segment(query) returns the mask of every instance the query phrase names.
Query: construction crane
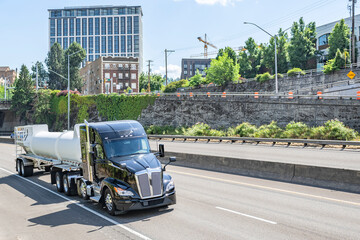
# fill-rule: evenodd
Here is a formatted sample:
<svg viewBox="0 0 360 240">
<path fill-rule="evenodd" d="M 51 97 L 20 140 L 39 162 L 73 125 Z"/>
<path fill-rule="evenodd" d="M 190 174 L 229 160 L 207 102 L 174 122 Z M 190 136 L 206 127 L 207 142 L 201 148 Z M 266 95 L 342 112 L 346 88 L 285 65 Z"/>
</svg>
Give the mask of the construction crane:
<svg viewBox="0 0 360 240">
<path fill-rule="evenodd" d="M 197 38 L 198 40 L 204 43 L 204 58 L 207 58 L 208 54 L 207 49 L 208 51 L 208 45 L 216 49 L 218 48 L 216 46 L 212 44 L 207 41 L 207 34 L 205 34 L 205 40 L 204 40 L 200 37 Z"/>
<path fill-rule="evenodd" d="M 238 47 L 230 47 L 236 52 L 245 51 L 248 49 L 246 49 L 242 46 Z M 199 54 L 191 55 L 190 57 L 192 58 L 201 57 L 205 55 L 205 53 L 201 53 Z M 210 51 L 212 52 L 207 52 L 207 56 L 216 55 L 218 54 L 218 51 Z"/>
</svg>

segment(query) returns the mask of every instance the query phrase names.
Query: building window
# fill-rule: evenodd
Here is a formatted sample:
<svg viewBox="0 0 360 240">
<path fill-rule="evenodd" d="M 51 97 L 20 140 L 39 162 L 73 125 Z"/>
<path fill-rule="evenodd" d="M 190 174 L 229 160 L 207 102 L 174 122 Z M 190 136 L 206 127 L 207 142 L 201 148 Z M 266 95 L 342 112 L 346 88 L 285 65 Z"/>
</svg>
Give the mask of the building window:
<svg viewBox="0 0 360 240">
<path fill-rule="evenodd" d="M 71 45 L 74 41 L 74 37 L 70 37 L 69 40 L 69 45 Z"/>
<path fill-rule="evenodd" d="M 57 43 L 59 43 L 62 47 L 62 39 L 61 38 L 57 38 Z"/>
<path fill-rule="evenodd" d="M 80 36 L 81 35 L 80 26 L 81 28 L 80 24 L 81 26 L 80 21 L 82 19 L 76 19 L 76 36 Z"/>
<path fill-rule="evenodd" d="M 136 80 L 136 74 L 135 73 L 131 73 L 131 78 L 132 80 Z"/>
<path fill-rule="evenodd" d="M 132 34 L 132 17 L 127 17 L 127 34 Z"/>
<path fill-rule="evenodd" d="M 87 35 L 87 20 L 88 19 L 84 18 L 82 20 L 82 35 Z"/>
<path fill-rule="evenodd" d="M 105 79 L 110 79 L 110 73 L 105 73 Z M 105 69 L 109 69 L 109 64 L 105 64 Z"/>
<path fill-rule="evenodd" d="M 108 34 L 113 34 L 113 32 L 112 29 L 113 31 L 112 26 L 113 28 L 112 23 L 112 17 L 108 17 Z"/>
<path fill-rule="evenodd" d="M 95 35 L 100 35 L 100 19 L 99 18 L 95 18 Z"/>
<path fill-rule="evenodd" d="M 57 19 L 57 36 L 61 36 L 61 35 L 62 31 L 61 33 L 62 27 L 62 20 L 61 19 Z"/>
<path fill-rule="evenodd" d="M 125 34 L 125 17 L 121 17 L 121 34 Z"/>
<path fill-rule="evenodd" d="M 88 33 L 89 35 L 93 35 L 93 18 L 89 18 L 88 25 Z"/>
<path fill-rule="evenodd" d="M 131 70 L 136 70 L 136 64 L 131 64 Z"/>
<path fill-rule="evenodd" d="M 114 39 L 114 51 L 115 53 L 119 53 L 119 36 L 115 36 Z"/>
<path fill-rule="evenodd" d="M 81 44 L 81 38 L 80 37 L 76 37 L 76 42 L 80 44 Z"/>
<path fill-rule="evenodd" d="M 126 49 L 125 36 L 121 36 L 121 52 L 124 53 L 126 52 Z"/>
<path fill-rule="evenodd" d="M 319 37 L 319 46 L 327 45 L 328 43 L 328 38 L 330 34 L 325 34 Z"/>
<path fill-rule="evenodd" d="M 50 47 L 52 47 L 55 42 L 55 38 L 50 38 Z"/>
<path fill-rule="evenodd" d="M 135 35 L 134 38 L 134 52 L 138 53 L 139 51 L 139 35 Z"/>
<path fill-rule="evenodd" d="M 93 9 L 89 9 L 89 16 L 94 16 L 95 14 L 95 10 Z"/>
<path fill-rule="evenodd" d="M 135 83 L 131 83 L 131 87 L 132 89 L 136 89 L 136 85 L 138 84 Z"/>
<path fill-rule="evenodd" d="M 106 18 L 102 17 L 104 18 L 101 18 L 101 34 L 104 35 L 106 34 Z"/>
<path fill-rule="evenodd" d="M 88 51 L 91 55 L 92 54 L 94 50 L 93 47 L 94 49 L 93 41 L 93 37 L 89 37 L 89 47 Z"/>
<path fill-rule="evenodd" d="M 118 14 L 121 15 L 125 15 L 126 13 L 126 8 L 119 8 L 118 10 Z"/>
<path fill-rule="evenodd" d="M 115 17 L 114 20 L 114 34 L 119 34 L 119 17 Z"/>
<path fill-rule="evenodd" d="M 93 61 L 94 60 L 93 55 L 89 55 L 89 61 Z"/>
<path fill-rule="evenodd" d="M 63 36 L 68 36 L 68 19 L 63 19 Z"/>
<path fill-rule="evenodd" d="M 129 78 L 129 74 L 127 73 L 125 73 L 125 78 L 128 79 Z"/>
<path fill-rule="evenodd" d="M 123 79 L 123 73 L 119 73 L 119 79 Z"/>
<path fill-rule="evenodd" d="M 113 45 L 112 36 L 108 36 L 108 53 L 113 53 Z"/>
<path fill-rule="evenodd" d="M 98 37 L 95 37 L 95 53 L 100 53 L 100 37 L 96 36 Z"/>
<path fill-rule="evenodd" d="M 68 20 L 70 20 L 70 36 L 74 36 L 74 19 L 72 18 Z"/>
<path fill-rule="evenodd" d="M 55 19 L 51 19 L 50 22 L 50 36 L 55 36 Z"/>
<path fill-rule="evenodd" d="M 99 57 L 100 59 L 100 55 L 96 55 L 95 58 L 96 61 Z"/>
<path fill-rule="evenodd" d="M 134 34 L 139 34 L 139 17 L 138 16 L 134 16 Z"/>
<path fill-rule="evenodd" d="M 86 51 L 87 47 L 87 37 L 82 37 L 82 49 L 83 47 Z"/>
<path fill-rule="evenodd" d="M 65 51 L 68 47 L 68 38 L 64 38 L 63 41 L 63 48 Z"/>
<path fill-rule="evenodd" d="M 127 36 L 127 52 L 132 52 L 132 36 Z"/>
<path fill-rule="evenodd" d="M 101 51 L 102 53 L 106 53 L 106 37 L 104 36 L 102 37 L 101 38 Z"/>
</svg>

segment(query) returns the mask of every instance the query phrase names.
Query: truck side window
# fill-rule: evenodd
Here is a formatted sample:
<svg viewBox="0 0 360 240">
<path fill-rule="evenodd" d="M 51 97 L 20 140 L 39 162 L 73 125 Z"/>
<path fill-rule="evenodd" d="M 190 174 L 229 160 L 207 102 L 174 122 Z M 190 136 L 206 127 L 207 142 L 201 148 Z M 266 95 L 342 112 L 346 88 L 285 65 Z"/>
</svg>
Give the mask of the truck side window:
<svg viewBox="0 0 360 240">
<path fill-rule="evenodd" d="M 102 142 L 101 138 L 97 132 L 95 134 L 95 140 L 96 144 L 95 148 L 96 148 L 97 157 L 100 159 L 105 159 L 105 156 L 102 144 Z"/>
</svg>

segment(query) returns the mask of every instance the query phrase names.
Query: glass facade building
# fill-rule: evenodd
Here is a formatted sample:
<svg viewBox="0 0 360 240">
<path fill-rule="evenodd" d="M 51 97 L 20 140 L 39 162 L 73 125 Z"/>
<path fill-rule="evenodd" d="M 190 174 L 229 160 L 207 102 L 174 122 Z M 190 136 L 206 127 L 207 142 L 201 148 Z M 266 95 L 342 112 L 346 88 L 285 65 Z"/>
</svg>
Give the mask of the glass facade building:
<svg viewBox="0 0 360 240">
<path fill-rule="evenodd" d="M 68 48 L 72 42 L 77 41 L 87 52 L 86 61 L 93 61 L 102 56 L 125 57 L 134 57 L 139 58 L 140 66 L 142 62 L 142 10 L 140 6 L 95 6 L 93 7 L 67 7 L 63 9 L 49 9 L 49 50 L 55 42 L 60 43 L 64 50 Z"/>
</svg>

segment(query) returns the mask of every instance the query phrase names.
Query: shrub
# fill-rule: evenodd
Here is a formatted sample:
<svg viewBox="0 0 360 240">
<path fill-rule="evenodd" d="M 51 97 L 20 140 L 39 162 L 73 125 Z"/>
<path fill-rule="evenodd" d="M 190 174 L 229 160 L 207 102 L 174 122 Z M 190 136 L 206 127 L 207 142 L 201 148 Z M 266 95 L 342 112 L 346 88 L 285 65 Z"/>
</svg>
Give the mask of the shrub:
<svg viewBox="0 0 360 240">
<path fill-rule="evenodd" d="M 202 123 L 196 123 L 196 124 L 186 129 L 184 129 L 184 135 L 193 136 L 208 136 L 210 132 L 210 126 L 206 124 Z"/>
<path fill-rule="evenodd" d="M 255 132 L 257 131 L 257 129 L 255 125 L 251 125 L 250 123 L 246 122 L 243 123 L 235 127 L 233 134 L 240 137 L 253 137 Z"/>
<path fill-rule="evenodd" d="M 282 137 L 287 138 L 302 138 L 300 139 L 308 138 L 310 134 L 310 128 L 305 124 L 301 122 L 295 122 L 293 121 L 288 124 L 287 125 L 284 132 L 283 131 Z"/>
<path fill-rule="evenodd" d="M 358 133 L 354 130 L 347 127 L 341 122 L 337 120 L 328 120 L 324 125 L 324 126 L 313 128 L 311 134 L 311 138 L 317 139 L 338 140 L 352 140 L 356 138 Z"/>
<path fill-rule="evenodd" d="M 305 73 L 302 69 L 298 68 L 295 68 L 288 70 L 287 74 L 289 75 L 287 76 L 296 76 L 300 74 L 301 75 L 305 75 Z"/>
<path fill-rule="evenodd" d="M 347 52 L 341 53 L 342 52 L 338 49 L 336 53 L 336 55 L 334 59 L 330 59 L 326 64 L 323 71 L 325 74 L 330 74 L 344 67 L 345 65 L 345 59 L 349 59 L 348 53 Z M 347 62 L 349 62 L 348 60 Z"/>
<path fill-rule="evenodd" d="M 280 138 L 282 134 L 283 130 L 278 126 L 277 127 L 277 122 L 273 121 L 271 123 L 267 125 L 263 125 L 258 128 L 258 132 L 257 130 L 254 135 L 255 137 L 264 138 Z"/>
<path fill-rule="evenodd" d="M 150 125 L 152 126 L 145 127 L 146 133 L 149 134 L 157 134 L 162 135 L 160 134 L 167 135 L 182 135 L 182 128 L 176 128 L 172 126 L 160 126 Z"/>
<path fill-rule="evenodd" d="M 169 93 L 176 92 L 177 89 L 180 88 L 189 86 L 189 82 L 187 80 L 183 79 L 181 80 L 172 82 L 167 85 L 164 90 L 165 93 Z"/>
</svg>

